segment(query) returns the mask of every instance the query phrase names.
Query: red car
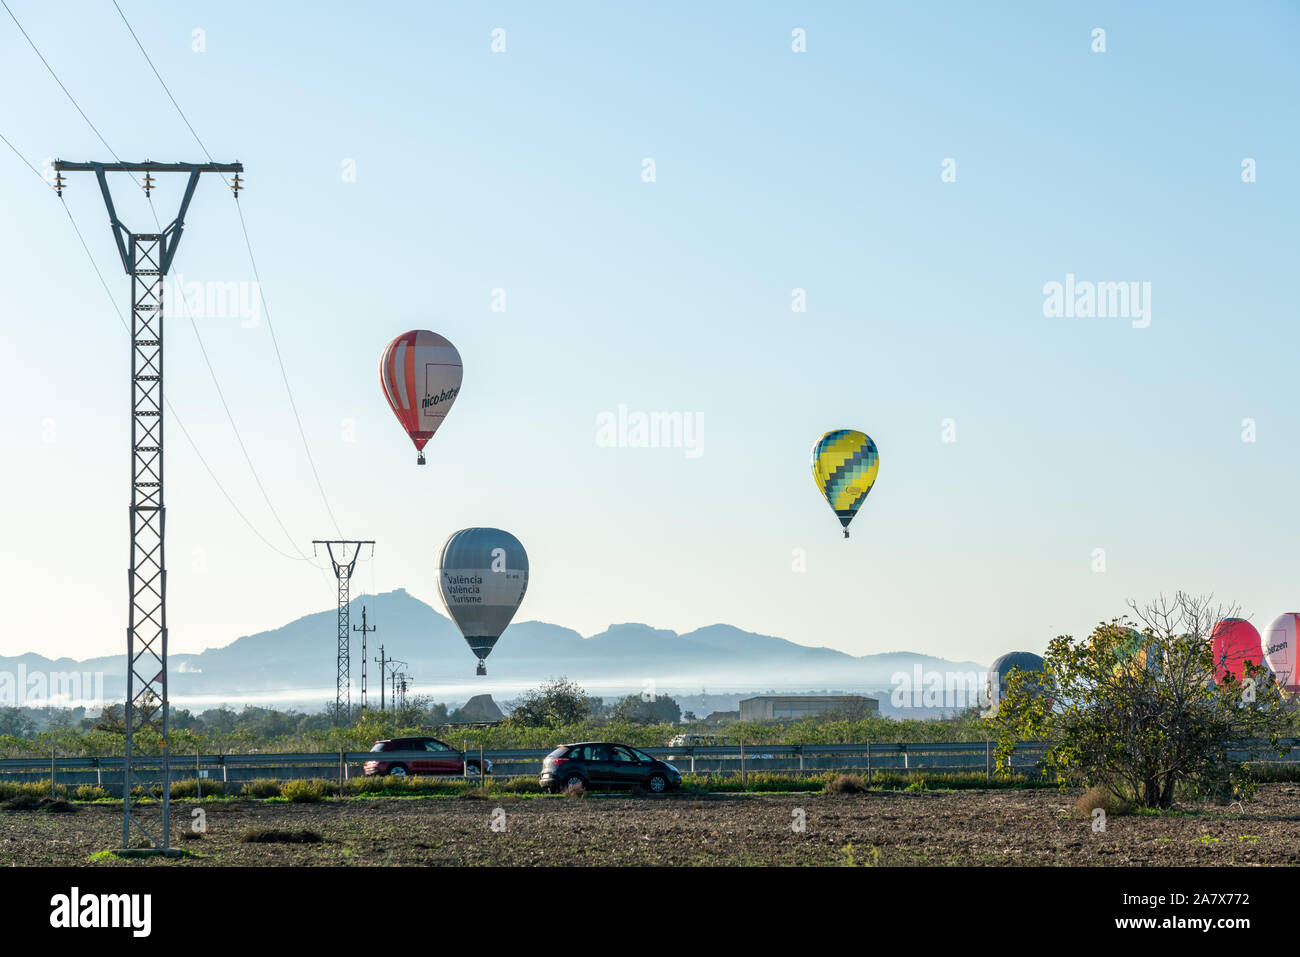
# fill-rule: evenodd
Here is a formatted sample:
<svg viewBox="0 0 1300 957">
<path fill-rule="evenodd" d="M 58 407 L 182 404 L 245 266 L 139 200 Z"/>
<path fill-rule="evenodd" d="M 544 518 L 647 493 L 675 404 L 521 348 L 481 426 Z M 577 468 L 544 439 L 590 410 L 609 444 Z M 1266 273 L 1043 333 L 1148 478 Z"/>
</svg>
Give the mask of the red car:
<svg viewBox="0 0 1300 957">
<path fill-rule="evenodd" d="M 472 776 L 491 772 L 491 762 L 485 759 L 486 769 L 481 771 L 478 759 L 466 760 L 461 753 L 440 740 L 429 737 L 384 739 L 375 743 L 370 752 L 421 752 L 421 757 L 401 758 L 393 761 L 371 760 L 364 763 L 364 774 L 368 776 L 374 775 L 404 777 L 411 774 L 452 775 L 468 774 Z"/>
</svg>

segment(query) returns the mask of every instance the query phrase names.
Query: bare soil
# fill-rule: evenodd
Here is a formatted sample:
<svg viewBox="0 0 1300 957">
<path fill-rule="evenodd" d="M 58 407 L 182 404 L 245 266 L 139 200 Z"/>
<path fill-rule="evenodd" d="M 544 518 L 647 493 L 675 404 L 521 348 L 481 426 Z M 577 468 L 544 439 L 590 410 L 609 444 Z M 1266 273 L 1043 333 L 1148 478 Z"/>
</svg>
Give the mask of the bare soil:
<svg viewBox="0 0 1300 957">
<path fill-rule="evenodd" d="M 1077 792 L 1022 790 L 939 792 L 877 792 L 851 795 L 785 794 L 549 797 L 363 799 L 296 804 L 251 801 L 174 802 L 172 811 L 174 842 L 199 856 L 166 866 L 457 865 L 1280 865 L 1300 864 L 1300 784 L 1269 784 L 1247 805 L 1187 807 L 1167 814 L 1111 817 L 1100 833 L 1073 808 Z M 41 809 L 0 811 L 0 864 L 157 866 L 157 862 L 91 856 L 121 845 L 121 805 L 93 803 L 64 814 Z M 321 843 L 243 843 L 240 838 L 251 829 L 317 832 Z M 206 833 L 180 841 L 181 828 L 189 830 L 196 808 L 206 815 Z"/>
</svg>

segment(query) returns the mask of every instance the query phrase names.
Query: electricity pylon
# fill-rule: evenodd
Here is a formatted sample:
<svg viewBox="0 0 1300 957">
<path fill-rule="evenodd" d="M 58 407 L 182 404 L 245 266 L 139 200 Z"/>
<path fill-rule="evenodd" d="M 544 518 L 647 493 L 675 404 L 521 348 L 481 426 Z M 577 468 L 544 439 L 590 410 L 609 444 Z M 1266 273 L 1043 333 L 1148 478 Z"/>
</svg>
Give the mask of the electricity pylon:
<svg viewBox="0 0 1300 957">
<path fill-rule="evenodd" d="M 164 279 L 172 263 L 184 228 L 184 219 L 202 172 L 242 173 L 242 163 L 64 162 L 55 160 L 56 189 L 61 197 L 67 171 L 95 172 L 124 270 L 131 278 L 132 309 L 131 390 L 131 471 L 129 596 L 127 630 L 127 678 L 124 710 L 125 740 L 122 847 L 129 849 L 133 825 L 155 850 L 170 853 L 170 817 L 169 710 L 167 679 L 166 573 L 164 557 L 165 524 L 163 454 L 163 321 Z M 107 178 L 109 172 L 145 173 L 141 186 L 148 197 L 156 186 L 156 173 L 187 173 L 188 179 L 177 216 L 158 233 L 133 233 L 118 219 Z M 141 821 L 133 793 L 142 765 L 156 765 L 161 775 L 161 842 Z M 239 176 L 231 184 L 238 197 Z"/>
<path fill-rule="evenodd" d="M 363 713 L 367 707 L 367 646 L 366 637 L 367 633 L 376 631 L 376 626 L 367 626 L 367 609 L 363 604 L 362 626 L 353 626 L 353 630 L 361 633 L 362 648 L 361 653 L 361 664 L 360 709 Z"/>
<path fill-rule="evenodd" d="M 350 581 L 362 546 L 369 543 L 373 557 L 374 540 L 313 540 L 313 547 L 325 544 L 338 583 L 337 596 L 338 603 L 337 662 L 335 724 L 343 724 L 350 720 L 350 643 L 351 637 L 350 614 Z M 335 558 L 334 546 L 339 546 L 341 558 Z M 349 558 L 349 549 L 352 545 L 356 547 Z"/>
</svg>

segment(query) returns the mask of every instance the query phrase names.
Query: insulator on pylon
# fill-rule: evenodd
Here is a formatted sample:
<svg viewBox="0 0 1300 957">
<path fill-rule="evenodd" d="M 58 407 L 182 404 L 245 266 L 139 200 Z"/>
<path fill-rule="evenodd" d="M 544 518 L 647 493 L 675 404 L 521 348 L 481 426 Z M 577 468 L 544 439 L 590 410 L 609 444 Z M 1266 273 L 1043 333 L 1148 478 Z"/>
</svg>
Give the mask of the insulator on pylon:
<svg viewBox="0 0 1300 957">
<path fill-rule="evenodd" d="M 57 171 L 53 185 L 58 196 L 62 198 L 62 193 L 65 186 L 66 185 L 64 177 L 61 171 Z"/>
<path fill-rule="evenodd" d="M 149 172 L 146 172 L 143 180 L 142 185 L 147 197 L 151 197 L 151 191 L 154 185 L 154 180 Z"/>
<path fill-rule="evenodd" d="M 239 173 L 234 173 L 233 180 L 230 185 L 236 199 L 240 190 L 244 188 Z"/>
</svg>

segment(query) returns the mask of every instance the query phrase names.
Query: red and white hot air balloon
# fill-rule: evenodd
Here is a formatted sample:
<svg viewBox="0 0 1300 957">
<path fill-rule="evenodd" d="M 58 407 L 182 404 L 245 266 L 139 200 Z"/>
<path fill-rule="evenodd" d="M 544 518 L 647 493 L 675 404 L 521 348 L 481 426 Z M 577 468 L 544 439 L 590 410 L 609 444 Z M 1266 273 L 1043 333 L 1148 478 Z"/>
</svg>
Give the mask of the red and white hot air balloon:
<svg viewBox="0 0 1300 957">
<path fill-rule="evenodd" d="M 455 347 L 443 336 L 427 330 L 413 330 L 396 337 L 384 350 L 380 363 L 380 378 L 387 400 L 402 426 L 406 429 L 418 451 L 417 464 L 425 464 L 424 447 L 442 423 L 460 391 L 463 371 L 461 358 Z"/>
<path fill-rule="evenodd" d="M 1277 617 L 1266 627 L 1261 636 L 1261 646 L 1264 659 L 1278 684 L 1287 692 L 1293 693 L 1300 689 L 1300 678 L 1297 674 L 1297 636 L 1300 631 L 1300 613 L 1286 613 Z"/>
<path fill-rule="evenodd" d="M 1239 682 L 1245 679 L 1245 665 L 1247 661 L 1257 666 L 1262 664 L 1261 635 L 1250 622 L 1239 618 L 1226 618 L 1216 623 L 1211 633 L 1210 640 L 1216 681 L 1222 681 L 1230 672 Z"/>
</svg>

